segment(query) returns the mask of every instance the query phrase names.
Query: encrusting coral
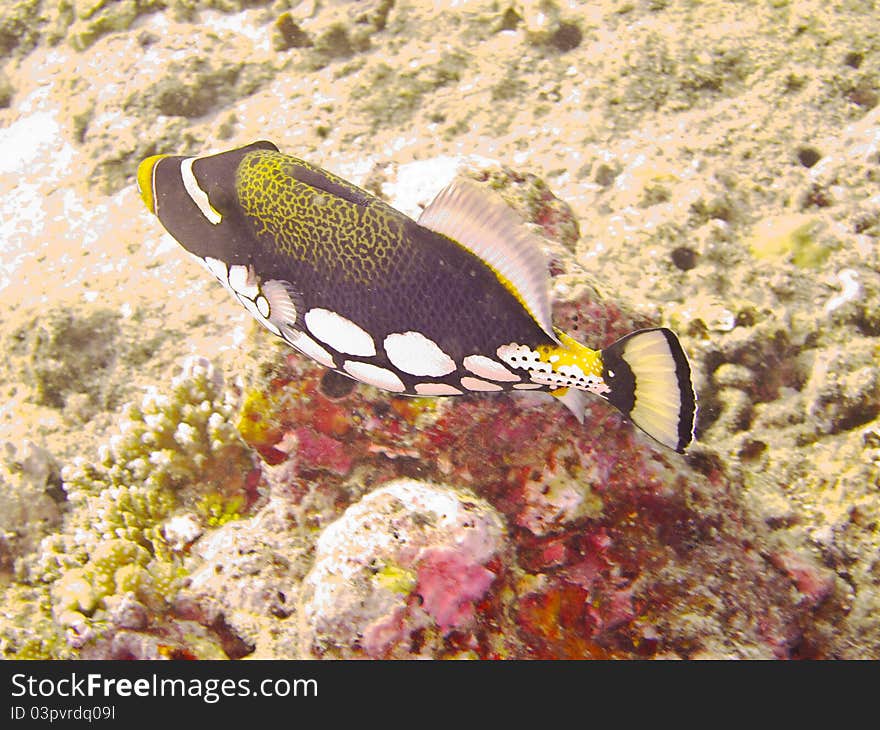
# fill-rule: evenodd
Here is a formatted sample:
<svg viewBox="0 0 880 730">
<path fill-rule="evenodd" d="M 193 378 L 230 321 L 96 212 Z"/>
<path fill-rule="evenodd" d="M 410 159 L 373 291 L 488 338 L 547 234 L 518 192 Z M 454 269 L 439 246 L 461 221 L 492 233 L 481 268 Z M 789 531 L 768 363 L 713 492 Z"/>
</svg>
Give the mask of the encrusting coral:
<svg viewBox="0 0 880 730">
<path fill-rule="evenodd" d="M 32 551 L 46 534 L 56 529 L 61 519 L 61 507 L 59 503 L 64 496 L 59 488 L 60 481 L 59 466 L 48 451 L 28 442 L 20 454 L 11 443 L 5 444 L 5 453 L 0 466 L 0 574 L 12 572 L 16 560 Z"/>
<path fill-rule="evenodd" d="M 317 542 L 314 566 L 303 582 L 301 620 L 302 638 L 307 654 L 327 657 L 443 655 L 443 638 L 455 629 L 462 635 L 459 642 L 477 644 L 476 634 L 494 633 L 493 644 L 501 645 L 505 642 L 498 632 L 505 620 L 494 611 L 474 612 L 502 571 L 507 546 L 503 519 L 487 502 L 466 491 L 409 479 L 400 479 L 378 488 L 347 509 L 341 518 L 324 530 Z"/>
</svg>

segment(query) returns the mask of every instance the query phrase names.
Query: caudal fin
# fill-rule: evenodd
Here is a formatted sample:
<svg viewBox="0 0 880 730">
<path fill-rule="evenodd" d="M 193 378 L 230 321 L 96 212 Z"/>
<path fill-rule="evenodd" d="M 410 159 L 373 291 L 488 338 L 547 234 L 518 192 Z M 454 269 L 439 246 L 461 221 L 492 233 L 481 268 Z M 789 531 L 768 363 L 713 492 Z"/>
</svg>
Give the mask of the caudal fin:
<svg viewBox="0 0 880 730">
<path fill-rule="evenodd" d="M 693 389 L 689 364 L 676 335 L 667 328 L 656 328 L 636 331 L 622 338 L 602 351 L 604 381 L 612 390 L 605 397 L 640 428 L 659 442 L 681 453 L 692 442 L 696 407 L 696 397 Z"/>
</svg>

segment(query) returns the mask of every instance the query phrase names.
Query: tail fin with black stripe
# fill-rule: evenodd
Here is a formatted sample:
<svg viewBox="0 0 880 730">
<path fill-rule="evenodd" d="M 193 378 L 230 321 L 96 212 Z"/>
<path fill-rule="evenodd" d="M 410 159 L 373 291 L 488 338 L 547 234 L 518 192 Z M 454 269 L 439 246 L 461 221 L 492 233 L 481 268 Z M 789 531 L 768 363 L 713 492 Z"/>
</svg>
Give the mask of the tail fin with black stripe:
<svg viewBox="0 0 880 730">
<path fill-rule="evenodd" d="M 635 331 L 602 350 L 603 378 L 612 391 L 603 396 L 655 440 L 681 453 L 692 442 L 696 409 L 696 397 L 693 389 L 689 364 L 676 335 L 666 327 Z"/>
</svg>

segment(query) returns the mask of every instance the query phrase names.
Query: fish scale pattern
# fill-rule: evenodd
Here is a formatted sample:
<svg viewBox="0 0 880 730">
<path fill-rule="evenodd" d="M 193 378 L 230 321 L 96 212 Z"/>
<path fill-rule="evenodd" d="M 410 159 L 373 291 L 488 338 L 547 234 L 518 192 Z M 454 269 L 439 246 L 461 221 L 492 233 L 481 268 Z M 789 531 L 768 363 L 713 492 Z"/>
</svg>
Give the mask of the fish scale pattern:
<svg viewBox="0 0 880 730">
<path fill-rule="evenodd" d="M 274 241 L 282 252 L 295 261 L 332 274 L 347 282 L 365 285 L 375 282 L 377 276 L 388 274 L 391 267 L 405 266 L 401 226 L 387 206 L 375 200 L 366 205 L 353 202 L 352 198 L 365 198 L 365 194 L 356 187 L 321 172 L 333 186 L 342 188 L 350 197 L 328 194 L 297 178 L 297 168 L 301 167 L 317 178 L 319 173 L 307 163 L 283 154 L 266 150 L 259 150 L 246 155 L 240 164 L 237 184 L 239 201 L 258 235 Z"/>
</svg>

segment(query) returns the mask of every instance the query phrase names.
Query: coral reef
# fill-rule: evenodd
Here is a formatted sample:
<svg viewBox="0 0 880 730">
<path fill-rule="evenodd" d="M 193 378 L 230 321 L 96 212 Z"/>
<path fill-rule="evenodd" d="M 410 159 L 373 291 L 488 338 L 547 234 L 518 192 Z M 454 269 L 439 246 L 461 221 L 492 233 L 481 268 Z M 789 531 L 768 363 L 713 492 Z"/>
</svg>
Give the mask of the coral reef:
<svg viewBox="0 0 880 730">
<path fill-rule="evenodd" d="M 297 608 L 300 585 L 309 568 L 315 535 L 315 524 L 302 520 L 302 514 L 291 501 L 289 492 L 282 487 L 271 491 L 265 504 L 251 516 L 227 524 L 208 533 L 194 544 L 186 565 L 189 576 L 174 603 L 174 614 L 211 628 L 224 640 L 224 649 L 229 657 L 272 658 L 299 657 L 299 634 L 297 622 Z"/>
<path fill-rule="evenodd" d="M 63 530 L 45 537 L 31 553 L 22 555 L 16 567 L 17 579 L 43 597 L 37 604 L 50 611 L 55 626 L 66 627 L 68 649 L 105 644 L 116 647 L 114 636 L 118 629 L 136 629 L 161 622 L 183 576 L 182 554 L 199 533 L 197 523 L 184 530 L 180 521 L 196 519 L 191 511 L 207 496 L 243 500 L 252 461 L 229 422 L 233 410 L 223 398 L 221 380 L 208 361 L 193 359 L 186 362 L 180 375 L 172 381 L 169 394 L 149 393 L 140 406 L 128 405 L 118 431 L 103 449 L 98 465 L 79 459 L 62 469 L 60 485 L 67 499 Z M 35 652 L 32 641 L 18 643 L 14 627 L 6 625 L 1 628 L 4 655 L 11 656 Z M 6 593 L 8 610 L 14 610 L 16 591 Z M 213 515 L 205 513 L 201 521 L 210 524 Z M 44 614 L 43 625 L 50 625 L 49 616 Z"/>
<path fill-rule="evenodd" d="M 504 620 L 491 610 L 482 610 L 476 619 L 475 604 L 489 603 L 487 592 L 499 593 L 498 579 L 506 550 L 503 521 L 490 505 L 467 492 L 413 480 L 396 480 L 369 493 L 321 533 L 316 545 L 314 565 L 303 582 L 301 598 L 302 639 L 306 652 L 319 657 L 439 657 L 448 651 L 443 639 L 456 631 L 455 646 L 476 647 L 480 642 L 501 648 L 504 635 L 497 633 Z"/>
<path fill-rule="evenodd" d="M 6 443 L 4 447 L 3 469 L 0 473 L 0 574 L 12 574 L 15 561 L 33 551 L 43 537 L 57 529 L 61 521 L 64 495 L 61 489 L 60 468 L 51 453 L 31 443 L 27 443 L 24 454 L 20 456 L 12 444 Z"/>
</svg>

